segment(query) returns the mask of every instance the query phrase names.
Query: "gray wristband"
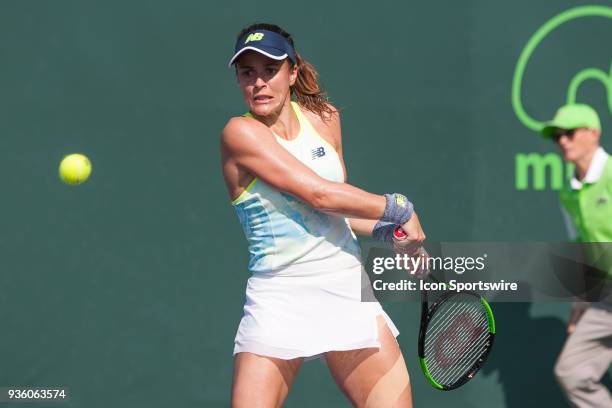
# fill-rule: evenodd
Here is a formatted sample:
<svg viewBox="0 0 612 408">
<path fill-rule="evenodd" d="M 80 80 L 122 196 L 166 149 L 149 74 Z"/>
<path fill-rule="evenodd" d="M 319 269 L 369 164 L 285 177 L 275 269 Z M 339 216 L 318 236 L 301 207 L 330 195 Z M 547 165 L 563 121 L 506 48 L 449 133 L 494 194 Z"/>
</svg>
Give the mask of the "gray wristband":
<svg viewBox="0 0 612 408">
<path fill-rule="evenodd" d="M 377 240 L 386 243 L 393 243 L 393 233 L 397 225 L 392 223 L 379 220 L 375 225 L 372 232 L 372 237 Z"/>
<path fill-rule="evenodd" d="M 393 194 L 385 194 L 386 202 L 386 206 L 381 221 L 389 222 L 395 224 L 402 225 L 410 219 L 414 211 L 412 203 L 404 196 L 401 194 L 395 193 Z"/>
</svg>

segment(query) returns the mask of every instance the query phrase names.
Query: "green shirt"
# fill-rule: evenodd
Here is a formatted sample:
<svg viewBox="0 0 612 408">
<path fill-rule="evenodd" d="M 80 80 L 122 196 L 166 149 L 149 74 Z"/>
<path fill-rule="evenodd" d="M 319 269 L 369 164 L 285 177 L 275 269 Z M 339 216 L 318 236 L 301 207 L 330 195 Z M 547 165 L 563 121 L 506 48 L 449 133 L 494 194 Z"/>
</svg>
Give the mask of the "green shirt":
<svg viewBox="0 0 612 408">
<path fill-rule="evenodd" d="M 568 213 L 577 233 L 577 242 L 612 242 L 612 162 L 602 148 L 596 154 L 583 183 L 581 183 L 574 179 L 560 192 L 560 199 L 563 207 Z"/>
<path fill-rule="evenodd" d="M 612 161 L 601 147 L 596 153 L 587 172 L 585 179 L 581 182 L 574 178 L 564 188 L 560 194 L 561 203 L 576 230 L 576 241 L 586 243 L 612 243 Z M 612 244 L 587 246 L 588 256 L 595 266 L 602 271 L 608 271 L 608 276 L 612 278 Z"/>
</svg>

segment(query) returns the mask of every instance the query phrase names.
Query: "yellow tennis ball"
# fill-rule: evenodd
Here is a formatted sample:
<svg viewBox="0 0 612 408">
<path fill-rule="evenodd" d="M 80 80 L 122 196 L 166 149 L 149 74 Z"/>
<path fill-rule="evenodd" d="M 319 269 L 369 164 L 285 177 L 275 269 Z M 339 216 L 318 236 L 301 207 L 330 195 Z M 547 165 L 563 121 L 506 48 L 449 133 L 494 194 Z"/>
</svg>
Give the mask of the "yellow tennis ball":
<svg viewBox="0 0 612 408">
<path fill-rule="evenodd" d="M 78 154 L 71 154 L 64 157 L 59 166 L 59 174 L 61 179 L 67 184 L 76 185 L 80 184 L 87 180 L 91 173 L 92 167 L 90 160 L 86 156 L 76 153 Z"/>
</svg>

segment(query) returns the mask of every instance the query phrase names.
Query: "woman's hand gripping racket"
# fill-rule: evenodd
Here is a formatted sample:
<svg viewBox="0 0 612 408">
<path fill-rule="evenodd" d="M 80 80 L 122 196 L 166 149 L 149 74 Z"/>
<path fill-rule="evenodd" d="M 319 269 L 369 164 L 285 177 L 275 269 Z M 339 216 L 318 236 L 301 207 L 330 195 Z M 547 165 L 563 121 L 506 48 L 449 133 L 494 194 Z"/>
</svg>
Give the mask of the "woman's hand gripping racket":
<svg viewBox="0 0 612 408">
<path fill-rule="evenodd" d="M 485 298 L 472 291 L 446 291 L 429 307 L 427 290 L 421 290 L 421 300 L 422 304 L 418 348 L 418 355 L 423 373 L 434 388 L 448 391 L 459 387 L 472 379 L 485 362 L 492 347 L 496 331 L 494 318 L 491 308 Z M 424 280 L 428 279 L 440 283 L 427 269 L 427 253 L 422 247 L 411 256 L 420 256 L 424 258 L 421 264 L 424 269 L 412 274 Z M 406 234 L 398 227 L 394 232 L 394 239 L 400 241 L 406 238 Z"/>
</svg>

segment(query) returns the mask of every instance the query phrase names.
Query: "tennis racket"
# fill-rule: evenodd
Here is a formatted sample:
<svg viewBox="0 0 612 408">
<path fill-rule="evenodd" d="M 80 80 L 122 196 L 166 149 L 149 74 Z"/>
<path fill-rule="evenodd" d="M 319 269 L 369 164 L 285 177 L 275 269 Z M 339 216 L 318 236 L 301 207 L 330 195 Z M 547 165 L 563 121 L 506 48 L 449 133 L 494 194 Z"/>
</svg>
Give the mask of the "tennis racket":
<svg viewBox="0 0 612 408">
<path fill-rule="evenodd" d="M 418 345 L 418 354 L 421 368 L 426 378 L 434 388 L 446 391 L 456 389 L 472 379 L 484 364 L 492 348 L 496 330 L 494 317 L 490 306 L 484 297 L 472 291 L 445 291 L 430 307 L 427 290 L 421 290 L 421 316 Z M 405 239 L 406 234 L 399 228 L 394 231 L 395 238 L 399 240 Z M 436 283 L 441 283 L 431 274 L 426 272 L 419 275 Z"/>
</svg>

